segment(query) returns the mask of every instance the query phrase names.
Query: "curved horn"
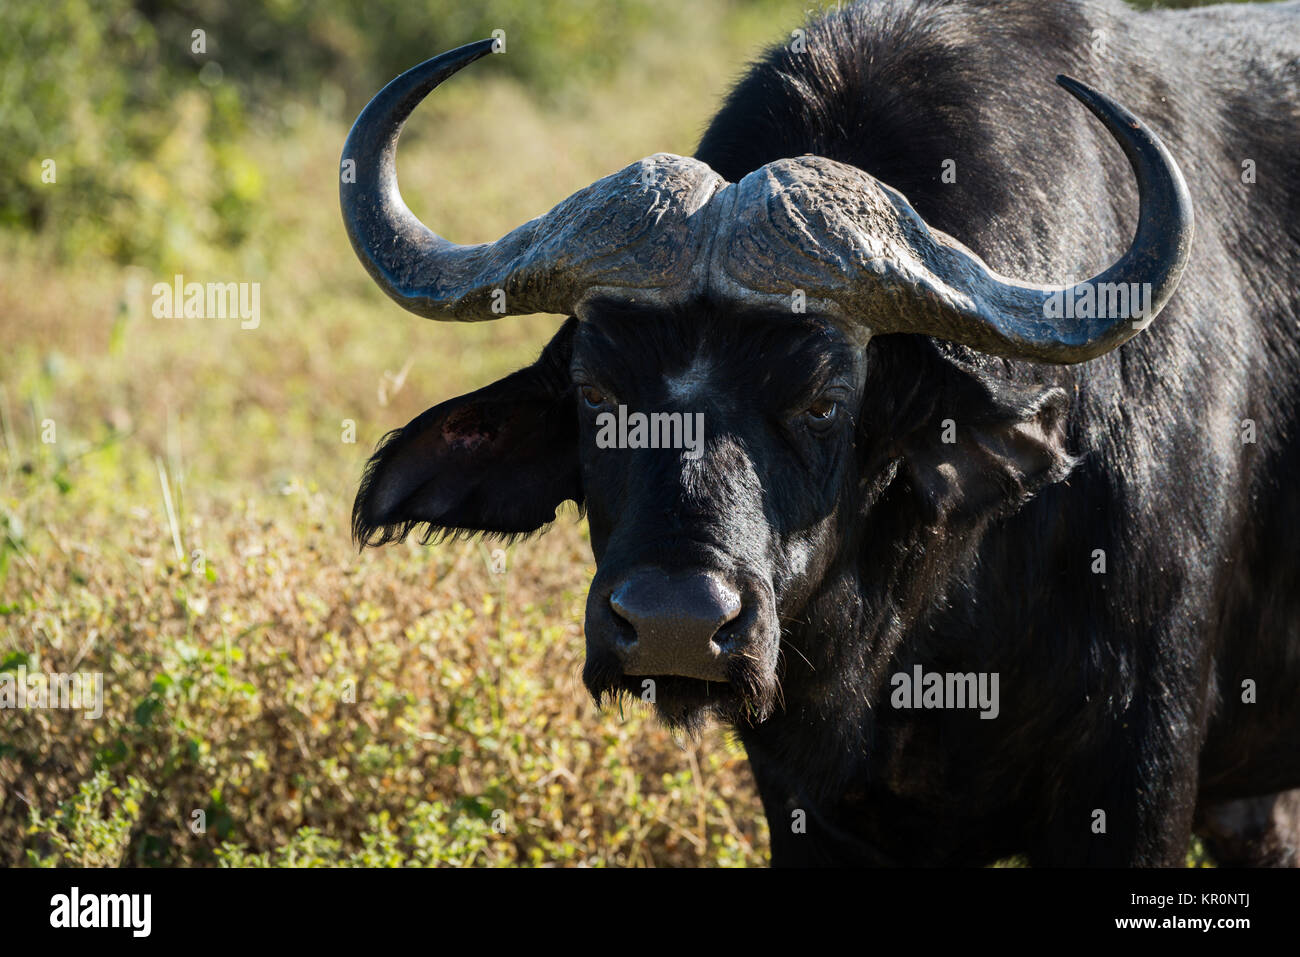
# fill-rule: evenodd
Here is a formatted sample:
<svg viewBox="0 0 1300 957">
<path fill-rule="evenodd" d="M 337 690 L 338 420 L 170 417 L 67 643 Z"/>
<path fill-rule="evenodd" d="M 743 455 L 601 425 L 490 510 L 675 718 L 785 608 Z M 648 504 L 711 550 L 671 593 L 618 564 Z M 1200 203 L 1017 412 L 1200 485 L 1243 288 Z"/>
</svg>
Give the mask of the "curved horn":
<svg viewBox="0 0 1300 957">
<path fill-rule="evenodd" d="M 703 232 L 691 218 L 723 184 L 722 179 L 698 161 L 662 154 L 646 158 L 574 194 L 546 214 L 525 224 L 494 243 L 460 246 L 427 229 L 404 204 L 398 188 L 395 159 L 397 141 L 406 119 L 425 96 L 454 73 L 493 50 L 493 39 L 469 44 L 420 64 L 390 82 L 360 113 L 344 145 L 341 167 L 352 162 L 356 182 L 340 181 L 340 200 L 346 228 L 356 254 L 379 286 L 405 309 L 433 319 L 474 321 L 533 312 L 571 313 L 583 295 L 604 290 L 644 290 L 648 300 L 688 285 Z"/>
<path fill-rule="evenodd" d="M 1076 80 L 1060 75 L 1056 79 L 1099 118 L 1124 151 L 1137 175 L 1140 217 L 1132 246 L 1113 266 L 1093 278 L 1069 286 L 1042 286 L 1001 277 L 957 240 L 927 226 L 901 194 L 858 169 L 815 156 L 776 161 L 748 175 L 735 187 L 736 197 L 718 248 L 709 282 L 717 294 L 778 304 L 796 287 L 821 308 L 871 335 L 912 331 L 958 342 L 990 354 L 1060 363 L 1083 362 L 1115 348 L 1144 328 L 1171 297 L 1189 257 L 1194 218 L 1187 187 L 1175 162 L 1156 135 L 1124 107 Z M 1096 307 L 1091 318 L 1062 318 L 1062 305 L 1090 294 Z M 1149 291 L 1140 316 L 1129 293 Z M 1105 309 L 1122 288 L 1127 308 Z"/>
</svg>

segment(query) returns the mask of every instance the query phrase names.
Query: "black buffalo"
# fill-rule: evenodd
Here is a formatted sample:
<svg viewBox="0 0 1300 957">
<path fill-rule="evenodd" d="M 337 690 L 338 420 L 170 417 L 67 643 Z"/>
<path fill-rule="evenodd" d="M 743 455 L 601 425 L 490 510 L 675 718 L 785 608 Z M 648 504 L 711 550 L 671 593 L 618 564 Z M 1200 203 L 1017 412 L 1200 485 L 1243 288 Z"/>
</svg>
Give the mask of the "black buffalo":
<svg viewBox="0 0 1300 957">
<path fill-rule="evenodd" d="M 744 742 L 771 826 L 773 863 L 980 864 L 1018 853 L 1034 864 L 1178 865 L 1198 828 L 1228 862 L 1293 863 L 1298 835 L 1278 827 L 1300 784 L 1300 262 L 1300 4 L 1139 13 L 1117 2 L 881 1 L 849 7 L 811 23 L 762 58 L 732 92 L 691 159 L 659 154 L 601 180 L 493 244 L 461 248 L 420 225 L 398 196 L 393 156 L 404 118 L 442 80 L 493 48 L 488 40 L 433 59 L 392 82 L 360 115 L 343 152 L 357 172 L 340 190 L 352 245 L 380 286 L 409 310 L 437 319 L 477 320 L 536 311 L 570 315 L 534 366 L 429 410 L 385 439 L 369 464 L 354 508 L 354 532 L 362 543 L 472 531 L 510 537 L 541 529 L 567 499 L 586 508 L 598 570 L 588 598 L 586 684 L 599 701 L 650 689 L 665 720 L 693 728 L 711 714 L 733 724 Z M 667 450 L 608 426 L 635 413 L 648 416 Z"/>
</svg>

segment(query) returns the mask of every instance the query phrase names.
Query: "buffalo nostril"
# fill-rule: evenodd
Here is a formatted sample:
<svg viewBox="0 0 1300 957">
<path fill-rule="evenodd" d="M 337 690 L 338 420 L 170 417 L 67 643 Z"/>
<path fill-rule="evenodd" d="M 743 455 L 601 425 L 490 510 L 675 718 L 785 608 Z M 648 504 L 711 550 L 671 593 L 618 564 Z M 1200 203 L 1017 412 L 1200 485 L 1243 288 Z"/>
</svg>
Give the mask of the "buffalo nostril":
<svg viewBox="0 0 1300 957">
<path fill-rule="evenodd" d="M 742 601 L 736 590 L 714 572 L 669 573 L 658 569 L 642 569 L 630 575 L 615 588 L 608 599 L 613 612 L 630 625 L 635 635 L 632 641 L 623 640 L 623 647 L 637 673 L 664 673 L 719 677 L 725 672 L 725 661 L 733 641 L 722 629 L 741 615 Z"/>
</svg>

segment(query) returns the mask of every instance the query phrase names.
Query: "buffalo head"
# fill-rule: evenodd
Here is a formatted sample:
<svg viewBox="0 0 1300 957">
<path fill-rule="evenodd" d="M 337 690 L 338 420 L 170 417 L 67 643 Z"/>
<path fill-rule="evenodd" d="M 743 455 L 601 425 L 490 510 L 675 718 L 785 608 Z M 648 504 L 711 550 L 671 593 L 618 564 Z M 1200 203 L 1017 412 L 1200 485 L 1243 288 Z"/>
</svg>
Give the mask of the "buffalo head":
<svg viewBox="0 0 1300 957">
<path fill-rule="evenodd" d="M 542 311 L 570 316 L 535 364 L 478 391 L 438 404 L 386 438 L 370 462 L 353 509 L 354 534 L 362 544 L 387 543 L 422 527 L 426 537 L 464 531 L 514 537 L 540 529 L 568 499 L 587 509 L 598 569 L 587 601 L 585 682 L 595 696 L 642 691 L 651 680 L 662 715 L 686 724 L 711 710 L 735 720 L 760 721 L 778 705 L 790 669 L 814 670 L 836 651 L 790 638 L 834 614 L 865 619 L 882 611 L 863 600 L 861 555 L 875 548 L 877 585 L 892 587 L 927 560 L 927 535 L 956 535 L 1015 507 L 1073 467 L 1064 445 L 1065 394 L 970 374 L 929 350 L 936 339 L 1008 359 L 1070 364 L 1100 356 L 1133 336 L 1169 299 L 1188 258 L 1193 216 L 1179 169 L 1154 134 L 1123 107 L 1075 80 L 1058 78 L 1109 130 L 1131 162 L 1140 190 L 1139 226 L 1130 248 L 1110 269 L 1080 284 L 1042 287 L 999 276 L 956 240 L 927 226 L 902 195 L 857 168 L 812 155 L 773 162 L 730 184 L 699 160 L 658 153 L 596 182 L 494 243 L 461 247 L 428 230 L 404 205 L 397 187 L 394 151 L 402 125 L 416 105 L 443 80 L 493 48 L 486 40 L 434 58 L 395 79 L 362 110 L 343 149 L 357 176 L 340 187 L 344 219 L 355 251 L 376 282 L 404 308 L 437 320 L 476 321 Z M 1097 309 L 1087 318 L 1056 319 L 1050 303 L 1105 285 L 1148 290 L 1143 324 Z M 889 367 L 898 357 L 871 346 L 890 333 L 911 333 L 910 382 Z M 943 437 L 933 425 L 944 408 L 962 412 L 960 433 Z"/>
</svg>

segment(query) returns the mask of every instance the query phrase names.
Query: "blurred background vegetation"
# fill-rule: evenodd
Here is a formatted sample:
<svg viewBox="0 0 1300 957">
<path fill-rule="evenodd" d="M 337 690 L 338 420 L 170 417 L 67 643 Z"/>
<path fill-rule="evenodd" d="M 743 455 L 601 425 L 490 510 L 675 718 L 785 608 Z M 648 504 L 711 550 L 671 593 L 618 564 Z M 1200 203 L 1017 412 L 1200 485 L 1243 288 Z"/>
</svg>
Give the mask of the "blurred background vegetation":
<svg viewBox="0 0 1300 957">
<path fill-rule="evenodd" d="M 766 859 L 766 828 L 740 748 L 720 731 L 678 742 L 642 712 L 598 714 L 581 687 L 582 607 L 592 568 L 584 524 L 569 520 L 501 557 L 477 543 L 396 546 L 358 556 L 348 542 L 348 512 L 362 464 L 377 438 L 432 404 L 528 363 L 558 324 L 553 316 L 453 328 L 422 324 L 384 299 L 355 261 L 337 217 L 338 156 L 350 119 L 385 81 L 423 58 L 504 29 L 507 52 L 467 70 L 417 111 L 402 142 L 403 193 L 418 214 L 461 243 L 493 239 L 598 177 L 656 150 L 690 154 L 707 118 L 747 60 L 803 22 L 809 0 L 375 0 L 356 4 L 327 0 L 10 0 L 0 6 L 0 541 L 0 671 L 102 671 L 107 701 L 101 721 L 62 711 L 0 711 L 0 864 L 369 864 L 758 864 Z M 148 291 L 179 272 L 191 281 L 261 282 L 262 324 L 153 318 Z"/>
</svg>

